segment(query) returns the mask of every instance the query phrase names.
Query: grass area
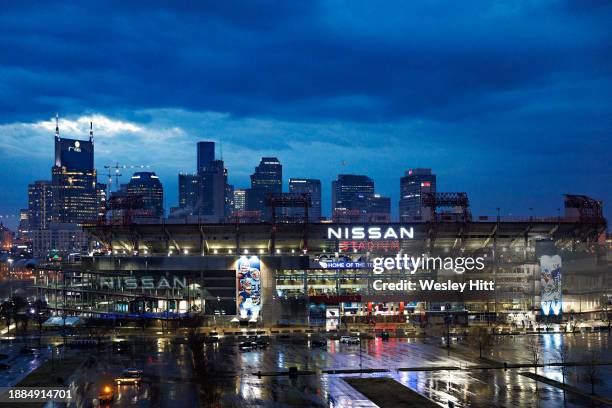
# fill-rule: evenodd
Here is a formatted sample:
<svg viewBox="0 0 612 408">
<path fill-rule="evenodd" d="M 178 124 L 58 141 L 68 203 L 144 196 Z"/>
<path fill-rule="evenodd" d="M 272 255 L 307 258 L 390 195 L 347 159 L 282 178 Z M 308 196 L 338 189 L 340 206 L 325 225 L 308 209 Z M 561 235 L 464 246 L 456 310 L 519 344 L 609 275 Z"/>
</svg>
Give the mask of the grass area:
<svg viewBox="0 0 612 408">
<path fill-rule="evenodd" d="M 49 360 L 36 369 L 16 385 L 19 387 L 34 387 L 32 386 L 45 387 L 58 386 L 63 385 L 64 381 L 84 362 L 86 356 L 79 356 L 77 357 L 68 357 L 60 360 L 56 359 L 53 363 Z"/>
<path fill-rule="evenodd" d="M 344 378 L 342 379 L 381 408 L 429 408 L 440 407 L 438 405 L 414 391 L 391 378 L 387 377 L 382 377 L 378 378 Z"/>
</svg>

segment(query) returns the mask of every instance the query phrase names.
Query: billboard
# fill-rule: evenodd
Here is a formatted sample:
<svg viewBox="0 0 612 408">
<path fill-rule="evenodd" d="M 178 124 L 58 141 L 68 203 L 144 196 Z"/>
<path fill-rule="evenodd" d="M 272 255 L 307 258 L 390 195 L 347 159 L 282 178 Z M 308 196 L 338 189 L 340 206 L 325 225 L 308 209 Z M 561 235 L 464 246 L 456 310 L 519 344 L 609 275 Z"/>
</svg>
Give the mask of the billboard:
<svg viewBox="0 0 612 408">
<path fill-rule="evenodd" d="M 237 260 L 237 308 L 240 319 L 247 319 L 253 322 L 257 321 L 261 308 L 262 301 L 261 298 L 261 276 L 260 261 L 257 256 L 248 257 L 244 256 Z"/>
<path fill-rule="evenodd" d="M 562 268 L 561 257 L 558 255 L 544 255 L 539 257 L 540 268 L 541 292 L 541 308 L 545 316 L 546 315 L 552 314 L 559 315 L 562 309 Z"/>
</svg>

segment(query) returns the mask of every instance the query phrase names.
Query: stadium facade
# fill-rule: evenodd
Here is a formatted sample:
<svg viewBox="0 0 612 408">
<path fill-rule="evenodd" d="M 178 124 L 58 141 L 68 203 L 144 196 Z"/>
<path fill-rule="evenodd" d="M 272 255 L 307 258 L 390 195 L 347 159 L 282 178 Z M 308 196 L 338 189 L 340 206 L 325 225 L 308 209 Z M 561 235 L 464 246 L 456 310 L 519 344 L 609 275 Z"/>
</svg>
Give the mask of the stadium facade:
<svg viewBox="0 0 612 408">
<path fill-rule="evenodd" d="M 438 313 L 452 313 L 473 319 L 532 320 L 546 318 L 557 319 L 602 310 L 611 292 L 612 281 L 605 242 L 605 219 L 537 218 L 512 219 L 481 217 L 478 221 L 426 223 L 347 224 L 320 223 L 190 224 L 169 223 L 120 226 L 107 225 L 88 227 L 94 243 L 90 254 L 60 265 L 40 267 L 34 287 L 57 313 L 102 317 L 115 316 L 163 318 L 192 314 L 218 319 L 251 320 L 267 326 L 282 323 L 335 325 L 341 322 L 404 321 Z M 381 273 L 374 272 L 373 265 L 377 258 L 396 258 L 403 255 L 456 260 L 472 258 L 483 260 L 483 268 L 458 271 L 440 267 L 422 266 L 414 273 L 408 268 L 390 268 Z M 381 283 L 396 283 L 419 279 L 447 282 L 489 281 L 494 283 L 495 291 L 410 291 L 381 289 Z"/>
</svg>

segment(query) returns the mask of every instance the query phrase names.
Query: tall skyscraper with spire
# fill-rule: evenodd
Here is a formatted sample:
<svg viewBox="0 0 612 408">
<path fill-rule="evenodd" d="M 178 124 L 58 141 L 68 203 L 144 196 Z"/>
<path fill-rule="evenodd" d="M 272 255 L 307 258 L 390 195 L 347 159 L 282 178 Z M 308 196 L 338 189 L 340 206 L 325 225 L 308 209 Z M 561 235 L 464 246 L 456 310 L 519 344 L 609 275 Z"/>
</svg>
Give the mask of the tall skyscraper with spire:
<svg viewBox="0 0 612 408">
<path fill-rule="evenodd" d="M 89 140 L 83 140 L 69 139 L 60 137 L 59 124 L 59 118 L 56 114 L 55 145 L 55 161 L 51 171 L 52 175 L 51 186 L 53 199 L 52 214 L 52 221 L 57 223 L 90 224 L 96 222 L 99 211 L 96 183 L 97 183 L 97 175 L 94 165 L 94 148 L 93 125 L 90 121 Z"/>
</svg>

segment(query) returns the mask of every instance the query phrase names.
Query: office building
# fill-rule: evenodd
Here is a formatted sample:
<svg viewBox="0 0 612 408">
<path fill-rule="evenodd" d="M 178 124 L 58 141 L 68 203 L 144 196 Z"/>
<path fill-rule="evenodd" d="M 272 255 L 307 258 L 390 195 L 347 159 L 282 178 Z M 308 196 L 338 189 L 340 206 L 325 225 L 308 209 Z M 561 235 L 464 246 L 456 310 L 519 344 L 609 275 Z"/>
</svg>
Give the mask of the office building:
<svg viewBox="0 0 612 408">
<path fill-rule="evenodd" d="M 200 179 L 199 186 L 198 199 L 196 207 L 195 215 L 204 216 L 211 222 L 222 222 L 225 218 L 227 171 L 224 167 L 223 161 L 219 160 L 213 160 L 198 176 Z"/>
<path fill-rule="evenodd" d="M 365 222 L 391 222 L 391 199 L 388 197 L 383 197 L 378 194 L 374 194 L 374 196 L 368 198 L 367 208 L 367 212 L 365 216 Z"/>
<path fill-rule="evenodd" d="M 96 187 L 97 181 L 97 175 L 94 166 L 94 151 L 93 130 L 90 130 L 89 140 L 82 140 L 68 139 L 60 137 L 58 120 L 56 118 L 55 151 L 55 162 L 52 168 L 52 176 L 51 185 L 53 200 L 52 221 L 59 223 L 68 223 L 81 225 L 96 223 L 99 211 L 98 202 L 98 196 Z"/>
<path fill-rule="evenodd" d="M 432 173 L 431 169 L 427 168 L 418 168 L 405 171 L 405 176 L 400 179 L 400 192 L 399 211 L 400 221 L 404 222 L 423 221 L 429 221 L 431 217 L 431 211 L 426 209 L 423 200 L 424 194 L 431 193 L 436 193 L 436 175 Z"/>
<path fill-rule="evenodd" d="M 105 183 L 97 183 L 96 188 L 97 197 L 98 213 L 98 220 L 101 221 L 105 220 L 107 209 L 107 191 L 108 185 Z"/>
<path fill-rule="evenodd" d="M 187 215 L 193 215 L 198 203 L 198 196 L 200 181 L 200 177 L 196 174 L 187 174 L 181 173 L 178 177 L 178 193 L 179 191 L 178 209 L 185 210 L 180 213 Z"/>
<path fill-rule="evenodd" d="M 340 217 L 343 218 L 347 217 L 358 220 L 368 211 L 368 199 L 374 196 L 374 181 L 369 177 L 362 175 L 340 174 L 337 180 L 332 181 L 332 217 L 335 219 Z"/>
<path fill-rule="evenodd" d="M 20 209 L 19 224 L 18 223 L 17 238 L 20 239 L 28 239 L 31 228 L 30 229 L 29 216 L 29 209 Z"/>
<path fill-rule="evenodd" d="M 250 211 L 259 211 L 262 215 L 264 220 L 269 220 L 271 217 L 271 210 L 265 206 L 265 197 L 270 194 L 278 194 L 282 193 L 282 166 L 278 159 L 274 157 L 263 157 L 258 166 L 256 166 L 255 171 L 251 176 L 251 187 L 247 195 L 247 209 Z"/>
<path fill-rule="evenodd" d="M 158 219 L 164 216 L 163 201 L 163 188 L 158 176 L 153 172 L 135 172 L 126 187 L 127 195 L 130 197 L 141 198 L 143 207 L 136 210 L 134 216 L 137 218 L 149 218 Z"/>
<path fill-rule="evenodd" d="M 229 219 L 231 216 L 234 210 L 234 186 L 226 183 L 225 188 L 225 208 L 224 212 L 225 212 L 224 216 L 225 220 Z M 226 176 L 225 178 L 227 182 L 227 170 L 225 170 L 226 174 Z"/>
<path fill-rule="evenodd" d="M 318 222 L 321 218 L 321 183 L 319 179 L 290 178 L 289 183 L 289 193 L 310 194 L 311 206 L 309 209 L 308 220 L 310 222 Z M 304 210 L 301 208 L 291 208 L 290 211 L 291 218 L 295 219 L 303 217 Z"/>
<path fill-rule="evenodd" d="M 38 180 L 28 186 L 28 227 L 30 230 L 45 229 L 52 220 L 53 202 L 52 186 L 50 181 L 42 180 Z"/>
<path fill-rule="evenodd" d="M 50 223 L 46 229 L 33 230 L 31 233 L 32 241 L 32 254 L 35 259 L 47 259 L 56 255 L 62 258 L 66 258 L 69 254 L 76 253 L 80 254 L 88 252 L 88 234 L 77 224 L 55 223 Z"/>
<path fill-rule="evenodd" d="M 234 198 L 233 202 L 234 206 L 233 210 L 236 211 L 245 211 L 246 209 L 246 199 L 247 191 L 244 189 L 235 189 L 234 192 Z"/>
<path fill-rule="evenodd" d="M 213 163 L 215 159 L 215 143 L 211 141 L 202 141 L 197 143 L 197 173 L 201 174 L 205 171 L 210 168 Z"/>
<path fill-rule="evenodd" d="M 178 207 L 172 209 L 170 216 L 174 218 L 189 219 L 196 219 L 202 222 L 222 222 L 228 217 L 233 209 L 233 186 L 227 184 L 227 171 L 222 160 L 215 160 L 215 143 L 211 141 L 197 142 L 196 174 L 179 174 L 179 188 Z"/>
</svg>

